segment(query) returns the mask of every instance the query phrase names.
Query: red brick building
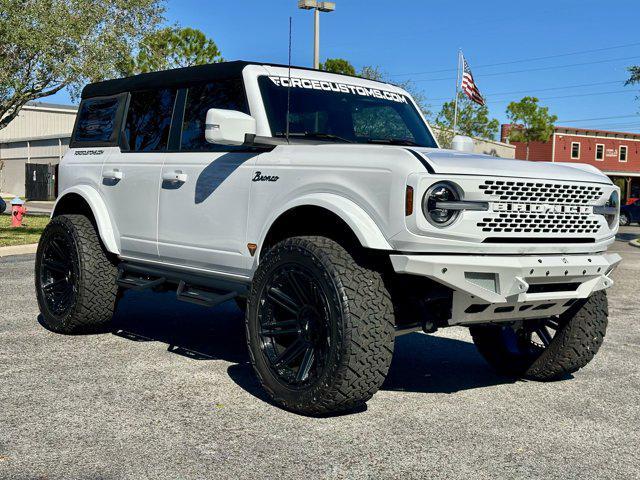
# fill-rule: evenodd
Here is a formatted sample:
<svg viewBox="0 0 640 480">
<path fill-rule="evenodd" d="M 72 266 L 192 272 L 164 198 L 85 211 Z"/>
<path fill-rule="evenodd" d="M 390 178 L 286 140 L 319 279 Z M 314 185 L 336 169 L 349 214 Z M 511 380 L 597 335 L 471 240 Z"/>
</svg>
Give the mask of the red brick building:
<svg viewBox="0 0 640 480">
<path fill-rule="evenodd" d="M 547 142 L 532 142 L 529 146 L 529 160 L 538 161 L 587 163 L 596 167 L 605 173 L 620 187 L 624 199 L 640 198 L 640 134 L 568 127 L 555 127 L 553 137 Z M 516 159 L 526 159 L 526 144 L 518 142 L 512 142 L 516 147 Z M 501 141 L 506 142 L 511 125 L 507 124 L 501 127 Z"/>
</svg>

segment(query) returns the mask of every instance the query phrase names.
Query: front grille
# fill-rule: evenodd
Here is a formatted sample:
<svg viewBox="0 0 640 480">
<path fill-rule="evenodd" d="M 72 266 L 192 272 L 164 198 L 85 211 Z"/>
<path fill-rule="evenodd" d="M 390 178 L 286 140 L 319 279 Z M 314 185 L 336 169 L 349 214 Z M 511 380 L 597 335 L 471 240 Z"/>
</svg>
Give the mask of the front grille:
<svg viewBox="0 0 640 480">
<path fill-rule="evenodd" d="M 483 232 L 500 233 L 521 233 L 530 234 L 534 233 L 549 234 L 593 234 L 597 233 L 601 226 L 599 222 L 590 215 L 584 214 L 540 214 L 525 212 L 517 213 L 504 213 L 491 217 L 484 217 L 477 225 Z"/>
<path fill-rule="evenodd" d="M 486 180 L 483 185 L 478 186 L 486 195 L 496 196 L 503 201 L 508 201 L 528 203 L 536 202 L 543 203 L 586 204 L 596 203 L 602 196 L 604 191 L 601 187 L 589 185 L 574 185 L 562 183 L 552 183 L 516 181 Z"/>
</svg>

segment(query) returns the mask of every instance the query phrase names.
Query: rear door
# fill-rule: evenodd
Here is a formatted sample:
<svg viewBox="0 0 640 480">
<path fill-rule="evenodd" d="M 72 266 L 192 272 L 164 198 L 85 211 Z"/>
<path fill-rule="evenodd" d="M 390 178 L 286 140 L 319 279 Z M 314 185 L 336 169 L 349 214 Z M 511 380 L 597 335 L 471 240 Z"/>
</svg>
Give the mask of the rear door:
<svg viewBox="0 0 640 480">
<path fill-rule="evenodd" d="M 166 154 L 172 115 L 176 94 L 176 89 L 166 88 L 160 89 L 131 92 L 120 140 L 120 152 L 109 156 L 103 165 L 102 176 L 102 192 L 120 237 L 121 253 L 123 257 L 138 259 L 157 260 L 158 256 L 157 241 L 157 214 L 162 165 Z"/>
<path fill-rule="evenodd" d="M 252 170 L 257 153 L 248 150 L 244 147 L 233 147 L 209 144 L 205 139 L 205 122 L 207 110 L 211 108 L 220 108 L 248 112 L 242 79 L 215 80 L 205 84 L 195 85 L 180 91 L 171 136 L 171 151 L 167 155 L 162 171 L 158 218 L 159 226 L 159 254 L 162 261 L 179 265 L 217 271 L 233 275 L 245 273 L 250 256 L 247 248 L 246 231 L 247 214 Z"/>
</svg>

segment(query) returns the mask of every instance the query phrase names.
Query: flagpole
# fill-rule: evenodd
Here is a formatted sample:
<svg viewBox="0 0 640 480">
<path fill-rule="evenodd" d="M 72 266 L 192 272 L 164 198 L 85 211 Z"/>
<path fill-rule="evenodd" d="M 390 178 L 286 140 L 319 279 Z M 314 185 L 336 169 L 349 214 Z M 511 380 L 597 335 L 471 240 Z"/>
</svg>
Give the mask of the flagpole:
<svg viewBox="0 0 640 480">
<path fill-rule="evenodd" d="M 458 107 L 459 92 L 460 78 L 460 74 L 461 56 L 462 54 L 461 49 L 458 50 L 457 61 L 456 85 L 455 94 L 454 120 L 453 127 L 453 131 L 454 137 L 456 134 L 457 127 Z"/>
</svg>

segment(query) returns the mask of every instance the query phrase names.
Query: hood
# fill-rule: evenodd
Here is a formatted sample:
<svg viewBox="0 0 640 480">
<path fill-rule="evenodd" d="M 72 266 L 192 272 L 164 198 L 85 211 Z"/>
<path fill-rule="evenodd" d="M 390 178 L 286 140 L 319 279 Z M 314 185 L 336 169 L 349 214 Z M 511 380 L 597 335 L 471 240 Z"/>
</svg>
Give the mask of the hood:
<svg viewBox="0 0 640 480">
<path fill-rule="evenodd" d="M 520 177 L 524 178 L 601 183 L 611 184 L 610 179 L 596 168 L 592 166 L 578 163 L 574 164 L 530 161 L 507 159 L 485 155 L 460 152 L 451 150 L 411 147 L 411 149 L 421 155 L 433 169 L 436 174 L 451 174 L 489 176 L 512 177 Z"/>
</svg>

